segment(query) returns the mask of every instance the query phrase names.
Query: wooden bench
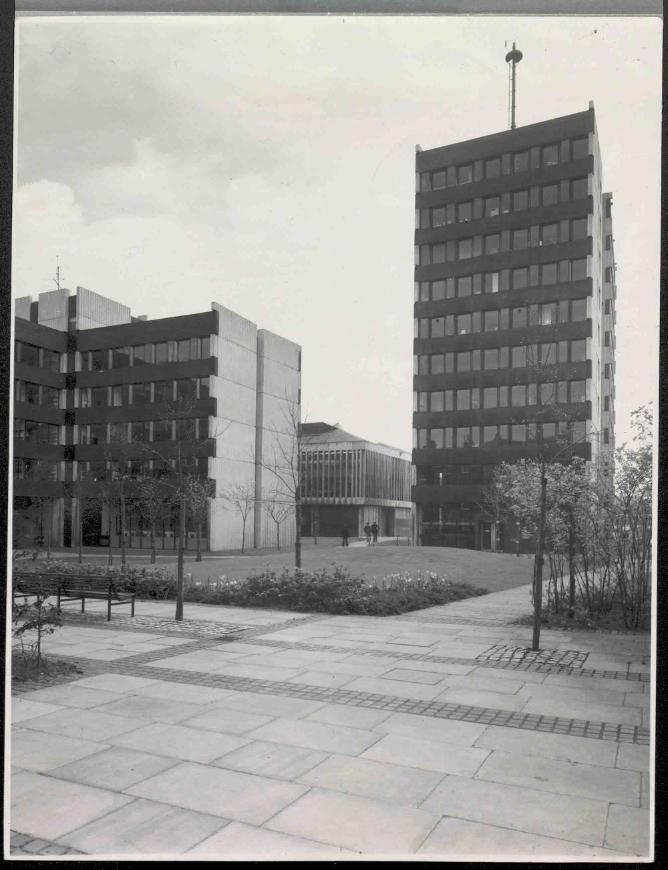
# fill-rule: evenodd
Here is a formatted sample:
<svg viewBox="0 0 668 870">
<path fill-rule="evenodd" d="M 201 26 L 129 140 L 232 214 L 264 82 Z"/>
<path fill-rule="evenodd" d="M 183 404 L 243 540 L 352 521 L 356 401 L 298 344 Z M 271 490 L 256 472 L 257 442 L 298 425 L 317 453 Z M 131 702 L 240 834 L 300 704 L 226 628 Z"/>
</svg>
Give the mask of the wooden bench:
<svg viewBox="0 0 668 870">
<path fill-rule="evenodd" d="M 60 589 L 60 575 L 45 575 L 34 572 L 15 572 L 13 575 L 12 592 L 12 600 L 15 605 L 17 598 L 23 598 L 26 603 L 29 598 L 40 598 L 44 600 L 50 597 L 58 597 Z"/>
<path fill-rule="evenodd" d="M 122 590 L 117 588 L 115 580 L 110 578 L 97 575 L 61 576 L 57 598 L 57 605 L 60 612 L 61 602 L 79 600 L 81 601 L 81 613 L 85 612 L 85 605 L 86 599 L 101 600 L 107 600 L 107 621 L 111 620 L 111 607 L 129 603 L 131 607 L 131 617 L 135 615 L 135 593 Z"/>
</svg>

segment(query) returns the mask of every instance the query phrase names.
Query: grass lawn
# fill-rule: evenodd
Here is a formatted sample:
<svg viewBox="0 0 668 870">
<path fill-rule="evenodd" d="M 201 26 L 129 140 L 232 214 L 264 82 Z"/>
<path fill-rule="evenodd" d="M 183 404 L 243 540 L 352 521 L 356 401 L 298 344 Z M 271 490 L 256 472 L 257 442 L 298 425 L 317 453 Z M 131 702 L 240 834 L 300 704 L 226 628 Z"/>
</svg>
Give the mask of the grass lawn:
<svg viewBox="0 0 668 870">
<path fill-rule="evenodd" d="M 373 547 L 364 546 L 344 548 L 330 539 L 321 539 L 316 547 L 310 539 L 303 544 L 302 567 L 306 570 L 315 570 L 337 565 L 344 567 L 354 576 L 381 577 L 404 572 L 431 571 L 450 581 L 467 583 L 492 592 L 531 583 L 533 562 L 531 557 L 496 553 L 488 553 L 465 549 L 433 547 L 410 547 L 405 544 L 387 543 Z M 244 554 L 205 555 L 202 562 L 195 562 L 193 555 L 187 554 L 185 569 L 194 579 L 221 576 L 243 578 L 266 569 L 277 571 L 294 566 L 294 552 L 288 550 L 248 551 Z M 176 571 L 176 557 L 171 556 L 158 558 L 157 565 Z M 84 562 L 106 563 L 106 555 L 84 552 Z M 145 567 L 150 562 L 146 556 L 128 555 L 128 563 Z M 120 554 L 114 553 L 114 566 L 120 566 Z M 58 554 L 57 558 L 77 559 L 75 555 Z"/>
</svg>

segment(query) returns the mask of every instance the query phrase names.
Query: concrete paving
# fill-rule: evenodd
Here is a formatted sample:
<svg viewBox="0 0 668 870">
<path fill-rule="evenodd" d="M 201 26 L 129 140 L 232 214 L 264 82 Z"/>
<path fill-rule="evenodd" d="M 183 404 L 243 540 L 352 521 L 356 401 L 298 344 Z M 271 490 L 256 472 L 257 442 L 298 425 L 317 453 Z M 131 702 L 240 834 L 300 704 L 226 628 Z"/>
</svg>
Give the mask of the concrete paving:
<svg viewBox="0 0 668 870">
<path fill-rule="evenodd" d="M 644 740 L 650 706 L 647 635 L 544 630 L 540 644 L 553 661 L 579 661 L 569 670 L 553 665 L 509 666 L 484 658 L 497 645 L 526 650 L 531 630 L 512 621 L 530 610 L 529 589 L 521 587 L 393 618 L 312 615 L 187 604 L 188 637 L 170 631 L 171 602 L 137 602 L 138 621 L 64 625 L 45 641 L 46 655 L 78 660 L 88 675 L 14 696 L 12 705 L 11 846 L 20 854 L 212 858 L 350 860 L 372 857 L 431 859 L 503 857 L 587 860 L 592 857 L 637 859 L 650 857 L 650 751 Z M 220 642 L 223 625 L 247 630 L 236 639 Z"/>
</svg>

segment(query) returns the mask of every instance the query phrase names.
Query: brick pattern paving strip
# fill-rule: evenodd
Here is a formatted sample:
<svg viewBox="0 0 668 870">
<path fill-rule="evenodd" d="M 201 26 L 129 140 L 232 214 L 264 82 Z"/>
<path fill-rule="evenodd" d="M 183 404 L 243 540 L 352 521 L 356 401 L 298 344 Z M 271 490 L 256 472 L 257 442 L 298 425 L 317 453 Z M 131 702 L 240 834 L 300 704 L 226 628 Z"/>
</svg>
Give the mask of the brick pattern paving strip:
<svg viewBox="0 0 668 870">
<path fill-rule="evenodd" d="M 633 744 L 649 745 L 649 730 L 634 725 L 518 712 L 463 704 L 425 701 L 382 694 L 308 685 L 293 682 L 230 676 L 222 674 L 152 667 L 142 661 L 148 656 L 159 657 L 153 652 L 114 662 L 104 662 L 97 672 L 124 674 L 140 677 L 228 689 L 233 691 L 272 694 L 333 703 L 410 713 L 423 716 L 575 736 Z"/>
<path fill-rule="evenodd" d="M 33 856 L 37 855 L 44 856 L 50 856 L 79 855 L 86 854 L 79 850 L 41 838 L 36 838 L 32 836 L 14 831 L 10 831 L 10 856 L 18 855 Z"/>
<path fill-rule="evenodd" d="M 527 662 L 551 665 L 562 665 L 581 668 L 590 654 L 576 650 L 542 649 L 537 651 L 522 647 L 514 647 L 503 644 L 495 644 L 475 658 L 479 661 L 496 661 L 512 663 L 516 662 L 521 663 Z"/>
</svg>

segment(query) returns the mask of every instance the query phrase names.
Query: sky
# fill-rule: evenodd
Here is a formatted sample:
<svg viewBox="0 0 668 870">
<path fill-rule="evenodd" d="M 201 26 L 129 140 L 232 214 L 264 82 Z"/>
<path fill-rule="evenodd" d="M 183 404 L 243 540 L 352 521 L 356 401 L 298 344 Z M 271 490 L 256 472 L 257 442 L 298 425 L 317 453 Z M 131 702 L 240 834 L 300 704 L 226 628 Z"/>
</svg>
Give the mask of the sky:
<svg viewBox="0 0 668 870">
<path fill-rule="evenodd" d="M 614 192 L 613 228 L 617 263 L 617 443 L 629 437 L 629 412 L 657 396 L 660 236 L 661 22 L 656 18 L 417 16 L 394 17 L 71 16 L 17 20 L 16 141 L 12 279 L 14 297 L 53 290 L 58 255 L 63 287 L 83 286 L 131 306 L 133 314 L 156 318 L 209 310 L 212 300 L 301 345 L 303 418 L 337 423 L 358 435 L 406 449 L 411 447 L 415 145 L 430 148 L 507 129 L 506 41 L 515 41 L 525 56 L 518 68 L 517 126 L 585 110 L 593 99 L 602 155 L 604 189 Z"/>
</svg>

